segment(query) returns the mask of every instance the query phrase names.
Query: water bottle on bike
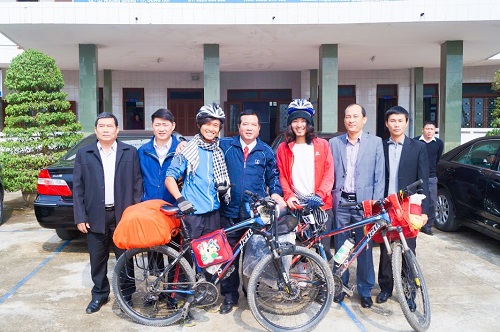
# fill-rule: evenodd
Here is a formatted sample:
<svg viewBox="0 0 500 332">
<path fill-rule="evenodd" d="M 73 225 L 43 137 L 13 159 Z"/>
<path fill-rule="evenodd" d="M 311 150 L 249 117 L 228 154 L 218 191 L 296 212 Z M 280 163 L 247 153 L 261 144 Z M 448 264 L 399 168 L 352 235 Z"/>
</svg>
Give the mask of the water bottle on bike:
<svg viewBox="0 0 500 332">
<path fill-rule="evenodd" d="M 354 239 L 350 238 L 347 238 L 344 243 L 339 250 L 335 253 L 334 258 L 333 258 L 336 263 L 340 265 L 346 260 L 349 254 L 351 249 L 353 248 L 355 243 Z"/>
</svg>

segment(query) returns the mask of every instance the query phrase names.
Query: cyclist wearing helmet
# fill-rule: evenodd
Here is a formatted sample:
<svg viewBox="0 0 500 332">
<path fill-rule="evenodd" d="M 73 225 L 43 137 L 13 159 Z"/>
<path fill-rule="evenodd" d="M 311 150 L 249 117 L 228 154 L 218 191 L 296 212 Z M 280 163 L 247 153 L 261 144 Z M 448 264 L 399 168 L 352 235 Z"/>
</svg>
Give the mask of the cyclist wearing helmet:
<svg viewBox="0 0 500 332">
<path fill-rule="evenodd" d="M 197 238 L 220 228 L 220 218 L 218 210 L 220 205 L 219 194 L 228 204 L 230 200 L 229 178 L 223 152 L 219 147 L 218 135 L 225 119 L 224 113 L 218 104 L 214 104 L 202 106 L 195 117 L 200 131 L 185 147 L 180 154 L 175 156 L 167 171 L 165 183 L 169 191 L 176 200 L 179 208 L 186 216 L 187 226 L 193 238 Z M 181 192 L 178 187 L 176 180 L 181 177 L 185 180 Z"/>
<path fill-rule="evenodd" d="M 331 230 L 333 217 L 332 210 L 332 196 L 331 192 L 334 181 L 334 166 L 332 154 L 327 141 L 315 136 L 313 124 L 313 116 L 315 111 L 311 103 L 304 99 L 296 99 L 289 104 L 288 109 L 287 128 L 285 134 L 285 141 L 279 145 L 276 153 L 278 166 L 280 174 L 280 182 L 282 186 L 284 198 L 288 206 L 292 209 L 297 209 L 296 204 L 303 204 L 307 203 L 318 223 L 323 225 L 326 230 Z M 332 258 L 330 250 L 330 238 L 326 237 L 322 241 L 328 260 Z M 295 162 L 296 158 L 300 158 L 300 162 Z"/>
</svg>

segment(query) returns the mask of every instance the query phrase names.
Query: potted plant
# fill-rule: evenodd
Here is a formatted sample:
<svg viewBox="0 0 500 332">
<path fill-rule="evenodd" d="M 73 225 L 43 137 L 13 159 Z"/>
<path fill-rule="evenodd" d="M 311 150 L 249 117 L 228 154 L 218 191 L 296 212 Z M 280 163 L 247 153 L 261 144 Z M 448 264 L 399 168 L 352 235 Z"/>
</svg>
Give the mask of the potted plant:
<svg viewBox="0 0 500 332">
<path fill-rule="evenodd" d="M 70 109 L 70 103 L 66 100 L 67 94 L 61 91 L 64 85 L 63 77 L 53 58 L 37 50 L 29 49 L 14 58 L 6 71 L 4 84 L 9 91 L 6 97 L 7 106 L 5 110 L 5 126 L 3 130 L 3 138 L 0 144 L 0 162 L 3 168 L 4 188 L 9 191 L 16 191 L 21 190 L 28 203 L 33 200 L 36 193 L 38 173 L 42 169 L 59 159 L 65 152 L 82 138 L 81 126 L 76 120 L 76 116 Z"/>
</svg>

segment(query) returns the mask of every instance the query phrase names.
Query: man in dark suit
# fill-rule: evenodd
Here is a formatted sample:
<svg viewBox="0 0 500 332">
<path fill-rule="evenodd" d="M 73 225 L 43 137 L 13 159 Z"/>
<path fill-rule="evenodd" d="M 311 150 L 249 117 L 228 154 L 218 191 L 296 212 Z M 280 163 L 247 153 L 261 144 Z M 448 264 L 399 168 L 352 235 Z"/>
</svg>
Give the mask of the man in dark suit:
<svg viewBox="0 0 500 332">
<path fill-rule="evenodd" d="M 420 179 L 424 181 L 421 187 L 423 194 L 429 197 L 428 183 L 429 177 L 429 163 L 427 150 L 424 142 L 411 139 L 405 135 L 405 130 L 408 124 L 409 114 L 406 109 L 400 106 L 393 106 L 385 114 L 385 123 L 390 133 L 390 138 L 383 141 L 386 169 L 386 175 L 385 196 L 395 193 L 400 190 Z M 382 292 L 376 298 L 376 303 L 382 303 L 386 302 L 388 298 L 392 296 L 393 284 L 393 280 L 391 258 L 388 254 L 385 245 L 380 245 L 380 260 L 378 276 L 378 282 Z M 407 243 L 411 250 L 415 253 L 416 245 L 416 237 L 411 238 L 406 238 Z M 429 205 L 429 199 L 424 199 L 422 203 L 422 209 L 423 213 L 428 213 Z"/>
<path fill-rule="evenodd" d="M 344 227 L 363 219 L 363 212 L 349 207 L 340 207 L 339 202 L 360 202 L 364 200 L 374 200 L 383 198 L 385 182 L 385 172 L 383 148 L 381 139 L 362 130 L 367 120 L 365 108 L 357 104 L 351 104 L 345 109 L 344 124 L 347 130 L 346 134 L 332 138 L 329 142 L 334 161 L 335 180 L 333 190 L 333 196 L 336 227 Z M 369 309 L 373 303 L 371 296 L 371 290 L 375 285 L 375 276 L 372 253 L 372 244 L 360 253 L 357 259 L 357 289 L 361 299 L 361 306 Z M 335 250 L 337 253 L 343 244 L 351 235 L 346 231 L 335 236 Z M 364 229 L 361 227 L 353 231 L 356 244 L 364 238 Z M 344 285 L 348 286 L 349 270 L 342 275 Z M 334 298 L 335 302 L 339 303 L 343 301 L 345 293 L 343 292 Z"/>
<path fill-rule="evenodd" d="M 429 207 L 428 220 L 425 226 L 420 231 L 429 235 L 434 235 L 432 228 L 435 220 L 437 201 L 437 185 L 438 181 L 437 176 L 437 164 L 439 161 L 443 152 L 444 146 L 444 142 L 435 136 L 436 128 L 435 124 L 431 121 L 425 121 L 422 130 L 422 135 L 414 138 L 414 139 L 419 140 L 425 143 L 427 149 L 429 161 Z"/>
<path fill-rule="evenodd" d="M 109 257 L 109 249 L 112 245 L 117 259 L 124 251 L 114 245 L 112 237 L 117 224 L 120 220 L 123 212 L 127 207 L 141 201 L 143 191 L 141 173 L 136 148 L 116 140 L 119 131 L 117 118 L 112 114 L 104 112 L 98 115 L 95 124 L 95 133 L 97 137 L 97 142 L 80 148 L 76 154 L 73 177 L 74 219 L 79 230 L 87 235 L 87 245 L 90 256 L 91 275 L 94 285 L 92 289 L 92 299 L 86 309 L 86 313 L 90 314 L 96 312 L 109 300 L 110 286 L 107 276 L 107 264 Z M 132 285 L 122 285 L 122 287 L 128 286 L 130 297 L 134 290 Z"/>
</svg>

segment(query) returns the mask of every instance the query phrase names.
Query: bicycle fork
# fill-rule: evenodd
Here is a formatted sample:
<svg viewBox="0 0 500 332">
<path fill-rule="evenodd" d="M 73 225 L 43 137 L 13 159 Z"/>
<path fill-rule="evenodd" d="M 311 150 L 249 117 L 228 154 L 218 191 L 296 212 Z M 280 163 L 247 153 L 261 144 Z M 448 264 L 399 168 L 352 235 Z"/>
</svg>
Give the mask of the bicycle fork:
<svg viewBox="0 0 500 332">
<path fill-rule="evenodd" d="M 273 242 L 271 250 L 273 257 L 273 264 L 275 268 L 278 273 L 283 278 L 278 278 L 277 283 L 279 289 L 284 289 L 288 294 L 292 294 L 293 289 L 290 285 L 290 280 L 289 276 L 281 259 L 282 256 L 293 254 L 295 246 L 292 244 L 284 243 L 277 247 Z"/>
</svg>

